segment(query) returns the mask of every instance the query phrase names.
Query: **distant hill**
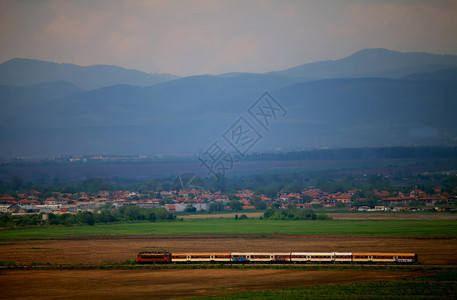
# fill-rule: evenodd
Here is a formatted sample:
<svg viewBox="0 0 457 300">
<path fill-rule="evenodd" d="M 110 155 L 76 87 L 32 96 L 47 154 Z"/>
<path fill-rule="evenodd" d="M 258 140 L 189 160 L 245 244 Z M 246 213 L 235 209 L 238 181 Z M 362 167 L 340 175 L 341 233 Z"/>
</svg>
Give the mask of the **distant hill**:
<svg viewBox="0 0 457 300">
<path fill-rule="evenodd" d="M 294 133 L 293 141 L 296 145 L 301 144 L 308 147 L 325 148 L 350 147 L 368 147 L 431 145 L 455 145 L 457 141 L 457 124 L 453 116 L 457 114 L 457 80 L 451 81 L 434 80 L 430 81 L 417 81 L 402 79 L 359 78 L 349 79 L 331 79 L 295 84 L 275 91 L 275 95 L 283 101 L 285 106 L 289 108 L 289 113 L 285 122 L 277 132 L 285 131 Z M 278 145 L 293 145 L 285 140 Z"/>
<path fill-rule="evenodd" d="M 72 64 L 61 64 L 32 59 L 26 59 L 16 58 L 0 64 L 0 84 L 6 85 L 21 86 L 29 85 L 53 81 L 67 81 L 83 89 L 87 90 L 119 84 L 126 84 L 144 86 L 155 84 L 178 78 L 179 77 L 169 74 L 150 74 L 135 70 L 128 70 L 120 67 L 107 65 L 96 65 L 84 67 Z"/>
<path fill-rule="evenodd" d="M 438 71 L 423 73 L 416 73 L 408 75 L 402 78 L 409 80 L 420 81 L 457 81 L 457 68 L 449 68 L 451 69 L 438 70 Z"/>
<path fill-rule="evenodd" d="M 366 49 L 358 52 L 345 58 L 333 61 L 325 61 L 306 64 L 273 73 L 287 76 L 300 78 L 304 80 L 327 79 L 332 78 L 369 77 L 392 78 L 398 78 L 415 73 L 421 73 L 457 67 L 457 55 L 439 55 L 415 52 L 409 53 L 405 53 L 383 49 Z"/>
<path fill-rule="evenodd" d="M 280 72 L 260 74 L 238 73 L 186 77 L 146 86 L 119 84 L 84 91 L 72 82 L 60 81 L 24 86 L 0 86 L 0 157 L 57 155 L 62 154 L 123 154 L 186 153 L 204 152 L 216 140 L 223 142 L 221 136 L 239 117 L 244 116 L 258 129 L 263 137 L 250 151 L 292 151 L 298 149 L 409 146 L 457 146 L 457 67 L 449 67 L 455 56 L 441 56 L 447 58 L 441 61 L 432 54 L 411 54 L 425 59 L 405 59 L 409 63 L 398 61 L 398 53 L 385 50 L 366 50 L 344 60 L 348 70 L 352 63 L 356 66 L 361 63 L 360 56 L 376 61 L 370 66 L 360 66 L 360 74 L 387 74 L 392 66 L 397 66 L 404 71 L 395 73 L 398 78 L 360 77 L 341 78 L 343 68 L 336 68 L 332 74 L 336 77 L 311 81 Z M 267 89 L 287 110 L 286 117 L 275 121 L 268 132 L 259 126 L 246 111 Z M 436 58 L 433 68 L 422 63 L 430 56 Z M 380 62 L 390 56 L 385 54 L 392 54 L 394 64 L 388 61 Z M 352 66 L 353 76 L 357 68 Z M 417 72 L 423 68 L 432 70 Z"/>
<path fill-rule="evenodd" d="M 3 143 L 0 147 L 0 152 L 7 156 L 13 153 L 49 155 L 53 153 L 90 153 L 128 154 L 147 153 L 189 153 L 202 152 L 217 139 L 241 116 L 247 117 L 247 108 L 269 87 L 274 87 L 270 91 L 287 110 L 287 117 L 276 122 L 269 133 L 258 127 L 264 138 L 251 151 L 292 150 L 302 148 L 371 147 L 429 145 L 456 146 L 457 126 L 455 119 L 457 112 L 457 81 L 430 80 L 425 82 L 406 79 L 354 78 L 350 79 L 333 79 L 291 84 L 285 78 L 265 76 L 262 81 L 257 76 L 243 75 L 227 78 L 208 76 L 191 77 L 146 87 L 119 85 L 90 91 L 71 94 L 51 101 L 33 102 L 23 105 L 21 100 L 0 111 L 0 125 Z"/>
<path fill-rule="evenodd" d="M 0 102 L 9 101 L 15 102 L 22 101 L 48 101 L 57 98 L 62 97 L 79 92 L 83 91 L 82 89 L 68 82 L 64 81 L 56 81 L 54 82 L 48 82 L 39 84 L 35 84 L 27 86 L 18 86 L 0 85 L 0 95 L 2 95 Z"/>
</svg>

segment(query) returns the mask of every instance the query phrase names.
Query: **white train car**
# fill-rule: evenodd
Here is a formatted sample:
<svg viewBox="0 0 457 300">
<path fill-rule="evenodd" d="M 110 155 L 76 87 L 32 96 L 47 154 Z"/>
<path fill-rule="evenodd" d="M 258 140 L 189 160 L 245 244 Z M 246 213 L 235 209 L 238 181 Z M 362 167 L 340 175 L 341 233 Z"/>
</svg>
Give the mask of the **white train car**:
<svg viewBox="0 0 457 300">
<path fill-rule="evenodd" d="M 373 257 L 373 253 L 353 253 L 352 257 L 352 261 L 356 263 L 367 263 L 372 261 Z"/>
<path fill-rule="evenodd" d="M 255 263 L 262 262 L 273 262 L 274 260 L 274 254 L 272 253 L 245 253 L 246 259 L 246 261 L 253 262 L 257 262 Z M 233 257 L 233 252 L 232 255 Z"/>
<path fill-rule="evenodd" d="M 299 262 L 303 263 L 310 262 L 319 262 L 317 263 L 326 262 L 333 262 L 334 260 L 334 253 L 332 252 L 325 253 L 321 252 L 318 253 L 314 252 L 292 252 L 290 256 L 292 262 Z"/>
<path fill-rule="evenodd" d="M 383 263 L 392 263 L 396 262 L 396 254 L 388 253 L 371 253 L 371 260 L 372 262 Z"/>
<path fill-rule="evenodd" d="M 273 253 L 274 261 L 275 262 L 290 262 L 291 255 L 290 254 L 292 253 Z"/>
<path fill-rule="evenodd" d="M 231 260 L 231 254 L 229 253 L 173 253 L 171 259 L 172 262 L 193 262 L 197 263 L 206 262 L 230 262 Z"/>
<path fill-rule="evenodd" d="M 338 263 L 351 263 L 352 261 L 352 253 L 347 253 L 335 252 L 334 255 L 334 261 Z"/>
</svg>

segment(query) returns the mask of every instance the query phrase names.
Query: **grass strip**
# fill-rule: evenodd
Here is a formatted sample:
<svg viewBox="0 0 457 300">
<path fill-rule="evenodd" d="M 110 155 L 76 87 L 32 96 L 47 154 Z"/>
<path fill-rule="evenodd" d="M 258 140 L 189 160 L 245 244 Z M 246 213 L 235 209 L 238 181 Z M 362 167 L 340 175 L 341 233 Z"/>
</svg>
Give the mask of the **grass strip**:
<svg viewBox="0 0 457 300">
<path fill-rule="evenodd" d="M 106 224 L 74 226 L 67 227 L 63 226 L 44 226 L 27 228 L 5 229 L 0 229 L 0 241 L 35 239 L 56 239 L 74 236 L 135 235 L 202 235 L 220 234 L 270 234 L 311 235 L 350 235 L 385 236 L 457 236 L 457 220 L 341 220 L 319 221 L 262 220 L 254 219 L 242 220 L 220 219 L 212 219 L 208 220 L 190 220 L 171 222 L 153 222 Z"/>
</svg>

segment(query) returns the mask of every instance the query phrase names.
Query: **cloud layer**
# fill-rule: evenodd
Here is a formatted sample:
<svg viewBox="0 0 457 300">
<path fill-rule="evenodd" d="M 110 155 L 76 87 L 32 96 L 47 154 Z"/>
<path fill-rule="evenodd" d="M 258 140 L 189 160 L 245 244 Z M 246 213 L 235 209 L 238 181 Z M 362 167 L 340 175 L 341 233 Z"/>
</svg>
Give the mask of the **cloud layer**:
<svg viewBox="0 0 457 300">
<path fill-rule="evenodd" d="M 356 0 L 280 1 L 269 0 L 239 1 L 234 0 L 148 1 L 144 0 L 118 1 L 78 1 L 50 0 L 38 1 L 0 1 L 0 62 L 17 57 L 24 57 L 85 65 L 100 64 L 110 64 L 152 72 L 167 72 L 182 76 L 209 73 L 220 73 L 236 71 L 251 72 L 264 72 L 281 69 L 312 61 L 341 58 L 360 49 L 381 47 L 402 51 L 424 51 L 442 54 L 457 54 L 457 0 L 419 1 L 384 1 L 376 0 L 360 1 Z"/>
</svg>

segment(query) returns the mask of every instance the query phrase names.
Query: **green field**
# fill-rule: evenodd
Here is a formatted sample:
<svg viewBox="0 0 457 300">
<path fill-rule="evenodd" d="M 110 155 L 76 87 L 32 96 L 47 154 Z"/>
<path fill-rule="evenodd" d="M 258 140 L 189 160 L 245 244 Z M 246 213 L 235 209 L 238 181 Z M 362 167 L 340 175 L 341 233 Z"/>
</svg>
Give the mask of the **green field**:
<svg viewBox="0 0 457 300">
<path fill-rule="evenodd" d="M 270 290 L 237 294 L 210 297 L 194 298 L 195 299 L 456 299 L 457 295 L 457 270 L 446 270 L 439 272 L 433 276 L 422 278 L 391 281 L 383 281 L 363 283 L 358 283 L 327 285 L 297 288 Z"/>
<path fill-rule="evenodd" d="M 186 221 L 128 223 L 88 226 L 48 226 L 17 229 L 0 229 L 0 240 L 63 238 L 70 236 L 95 235 L 182 235 L 205 234 L 280 234 L 303 235 L 356 235 L 389 236 L 457 236 L 457 220 L 342 220 L 320 221 L 288 221 L 252 219 L 244 220 L 222 219 L 196 220 L 184 220 Z"/>
</svg>

